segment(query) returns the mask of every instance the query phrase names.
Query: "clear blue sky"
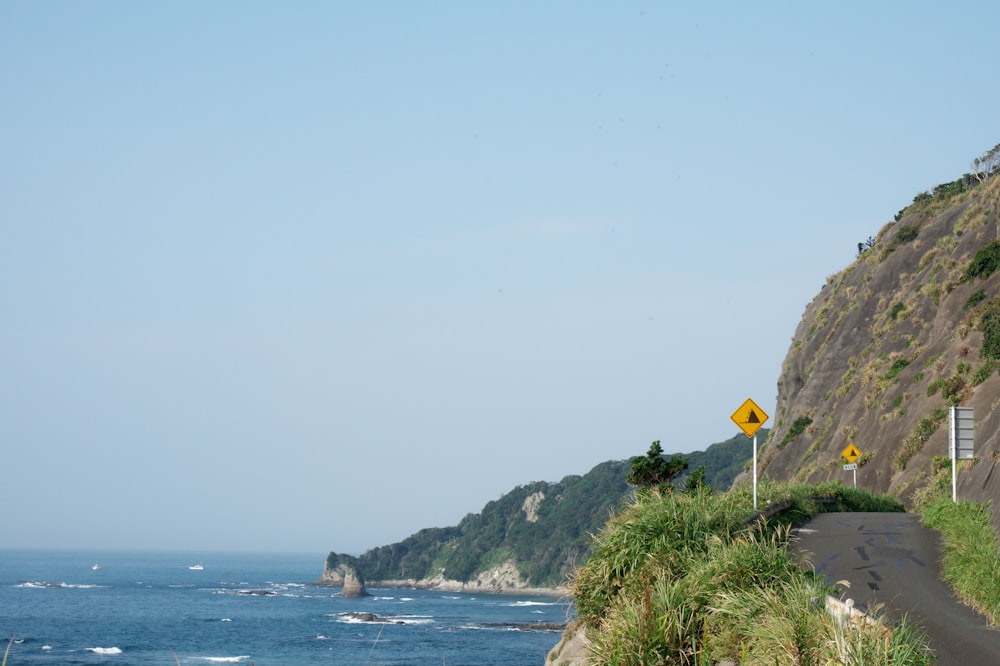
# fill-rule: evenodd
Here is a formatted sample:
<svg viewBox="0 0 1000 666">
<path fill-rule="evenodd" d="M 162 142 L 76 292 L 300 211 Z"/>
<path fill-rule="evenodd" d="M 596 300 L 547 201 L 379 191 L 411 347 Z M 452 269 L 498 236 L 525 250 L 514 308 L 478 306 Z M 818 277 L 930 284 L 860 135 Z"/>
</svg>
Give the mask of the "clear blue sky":
<svg viewBox="0 0 1000 666">
<path fill-rule="evenodd" d="M 738 433 L 728 416 L 749 396 L 773 416 L 779 369 L 806 304 L 916 193 L 967 172 L 972 159 L 1000 141 L 996 3 L 858 3 L 81 2 L 9 1 L 0 3 L 0 422 L 4 546 L 277 550 L 355 552 L 403 539 L 420 528 L 451 525 L 520 484 L 584 473 L 600 462 L 643 454 L 655 438 L 670 452 L 701 449 Z"/>
</svg>

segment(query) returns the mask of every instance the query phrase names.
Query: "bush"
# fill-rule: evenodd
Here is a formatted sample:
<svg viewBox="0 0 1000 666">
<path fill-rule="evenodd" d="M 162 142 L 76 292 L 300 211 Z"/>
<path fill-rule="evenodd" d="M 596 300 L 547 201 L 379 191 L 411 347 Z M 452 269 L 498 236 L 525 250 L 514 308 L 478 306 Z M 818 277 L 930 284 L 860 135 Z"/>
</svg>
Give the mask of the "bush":
<svg viewBox="0 0 1000 666">
<path fill-rule="evenodd" d="M 969 296 L 966 301 L 964 305 L 964 309 L 969 309 L 973 308 L 981 302 L 986 299 L 986 295 L 984 290 L 980 289 Z"/>
<path fill-rule="evenodd" d="M 976 369 L 972 377 L 972 385 L 977 386 L 987 380 L 997 369 L 997 360 L 989 358 L 976 368 Z"/>
<path fill-rule="evenodd" d="M 900 358 L 895 361 L 890 368 L 886 376 L 890 379 L 894 378 L 906 367 L 910 364 L 910 360 L 905 358 Z"/>
<path fill-rule="evenodd" d="M 788 432 L 784 437 L 779 445 L 779 449 L 783 448 L 789 442 L 803 432 L 814 421 L 808 416 L 799 416 L 792 424 Z"/>
<path fill-rule="evenodd" d="M 965 274 L 965 280 L 970 281 L 976 278 L 986 279 L 1000 267 L 1000 241 L 993 241 L 979 249 L 969 265 L 966 269 Z"/>
<path fill-rule="evenodd" d="M 980 350 L 980 356 L 987 359 L 1000 360 L 1000 302 L 994 300 L 987 306 L 980 319 L 980 328 L 984 335 L 982 346 Z"/>
<path fill-rule="evenodd" d="M 919 228 L 917 225 L 903 225 L 894 236 L 896 245 L 914 240 L 918 236 Z"/>
</svg>

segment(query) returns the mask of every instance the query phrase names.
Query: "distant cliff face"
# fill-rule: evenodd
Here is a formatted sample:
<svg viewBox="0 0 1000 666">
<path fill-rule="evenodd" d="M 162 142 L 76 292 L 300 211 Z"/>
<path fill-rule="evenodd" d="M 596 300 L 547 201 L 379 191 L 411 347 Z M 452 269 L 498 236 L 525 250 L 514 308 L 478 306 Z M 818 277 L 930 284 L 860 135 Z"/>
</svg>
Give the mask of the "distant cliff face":
<svg viewBox="0 0 1000 666">
<path fill-rule="evenodd" d="M 316 584 L 327 585 L 341 588 L 340 596 L 354 598 L 369 596 L 363 579 L 352 562 L 343 562 L 332 563 L 328 561 L 321 578 Z"/>
<path fill-rule="evenodd" d="M 983 502 L 996 497 L 1000 482 L 994 472 L 1000 447 L 1000 365 L 1000 221 L 996 212 L 1000 195 L 1000 174 L 980 185 L 966 178 L 918 197 L 874 238 L 859 244 L 859 259 L 827 281 L 805 311 L 779 375 L 776 417 L 760 462 L 760 472 L 778 480 L 817 481 L 838 479 L 851 484 L 851 474 L 842 470 L 841 450 L 853 443 L 862 453 L 857 486 L 898 496 L 907 502 L 937 474 L 950 473 L 950 466 L 934 456 L 948 457 L 948 408 L 954 405 L 974 408 L 976 460 L 959 466 L 959 498 Z"/>
<path fill-rule="evenodd" d="M 321 584 L 340 585 L 340 567 L 349 565 L 372 586 L 411 586 L 453 590 L 504 591 L 538 588 L 558 588 L 588 552 L 590 535 L 601 528 L 613 510 L 623 501 L 629 489 L 625 480 L 627 463 L 623 461 L 610 461 L 599 465 L 583 476 L 569 476 L 557 483 L 537 482 L 516 488 L 497 500 L 488 503 L 479 514 L 469 514 L 455 527 L 422 529 L 401 542 L 371 549 L 357 557 L 334 553 L 329 554 Z"/>
<path fill-rule="evenodd" d="M 633 491 L 626 481 L 630 461 L 609 461 L 599 464 L 583 476 L 569 475 L 557 483 L 537 482 L 518 487 L 486 505 L 479 514 L 468 514 L 457 526 L 424 529 L 397 543 L 370 549 L 358 557 L 332 552 L 327 557 L 324 573 L 318 584 L 341 586 L 343 565 L 353 567 L 372 587 L 407 586 L 480 592 L 562 588 L 571 572 L 590 555 L 591 536 L 600 531 L 613 511 L 629 500 Z M 728 489 L 751 455 L 744 435 L 740 434 L 688 455 L 689 473 L 701 468 L 705 483 L 718 490 Z M 642 442 L 636 446 L 637 453 L 647 446 Z M 683 476 L 676 482 L 683 488 Z"/>
</svg>

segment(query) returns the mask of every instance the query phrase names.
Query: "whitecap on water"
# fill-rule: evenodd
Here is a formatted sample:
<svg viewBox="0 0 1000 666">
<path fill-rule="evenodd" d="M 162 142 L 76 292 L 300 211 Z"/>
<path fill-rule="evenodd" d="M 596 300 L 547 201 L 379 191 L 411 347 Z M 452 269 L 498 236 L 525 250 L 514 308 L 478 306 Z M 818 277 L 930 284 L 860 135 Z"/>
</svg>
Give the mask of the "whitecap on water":
<svg viewBox="0 0 1000 666">
<path fill-rule="evenodd" d="M 16 585 L 20 588 L 36 588 L 40 589 L 45 588 L 76 589 L 91 589 L 105 587 L 100 585 L 86 584 L 72 584 L 63 582 L 35 581 L 28 581 Z"/>
<path fill-rule="evenodd" d="M 404 625 L 433 624 L 434 620 L 433 617 L 424 615 L 404 615 L 390 614 L 384 615 L 367 612 L 358 612 L 348 612 L 332 614 L 328 614 L 328 617 L 335 617 L 338 622 L 349 624 L 400 624 Z"/>
<path fill-rule="evenodd" d="M 85 649 L 96 654 L 105 655 L 118 655 L 122 654 L 122 650 L 117 647 L 90 647 Z"/>
</svg>

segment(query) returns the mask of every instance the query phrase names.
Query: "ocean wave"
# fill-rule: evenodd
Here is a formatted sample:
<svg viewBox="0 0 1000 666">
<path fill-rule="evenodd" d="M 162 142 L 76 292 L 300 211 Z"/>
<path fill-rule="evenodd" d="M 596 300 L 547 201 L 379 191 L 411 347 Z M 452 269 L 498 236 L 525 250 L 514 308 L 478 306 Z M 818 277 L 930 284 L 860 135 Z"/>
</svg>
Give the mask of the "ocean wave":
<svg viewBox="0 0 1000 666">
<path fill-rule="evenodd" d="M 21 588 L 32 588 L 36 589 L 49 588 L 72 589 L 91 589 L 105 587 L 105 586 L 90 584 L 73 584 L 62 582 L 38 581 L 29 581 L 18 584 L 16 587 Z"/>
<path fill-rule="evenodd" d="M 278 592 L 268 589 L 214 589 L 216 590 L 211 590 L 212 594 L 221 595 L 251 596 L 266 597 L 272 597 L 279 596 Z"/>
<path fill-rule="evenodd" d="M 432 624 L 435 622 L 432 616 L 418 615 L 398 615 L 394 614 L 380 615 L 368 612 L 356 612 L 345 612 L 332 614 L 328 614 L 328 617 L 335 617 L 338 622 L 346 624 L 384 624 L 413 625 Z"/>
<path fill-rule="evenodd" d="M 99 655 L 118 655 L 122 654 L 122 650 L 117 647 L 89 647 L 84 649 Z"/>
<path fill-rule="evenodd" d="M 511 607 L 521 607 L 544 606 L 554 606 L 559 604 L 556 602 L 545 602 L 535 601 L 522 600 L 502 605 L 505 605 Z"/>
<path fill-rule="evenodd" d="M 242 656 L 220 657 L 196 657 L 194 658 L 212 663 L 240 663 L 250 659 L 250 655 L 240 655 Z"/>
<path fill-rule="evenodd" d="M 435 622 L 434 618 L 430 616 L 408 615 L 401 615 L 399 616 L 390 616 L 390 620 L 397 623 L 418 625 L 423 624 L 432 624 Z"/>
</svg>

